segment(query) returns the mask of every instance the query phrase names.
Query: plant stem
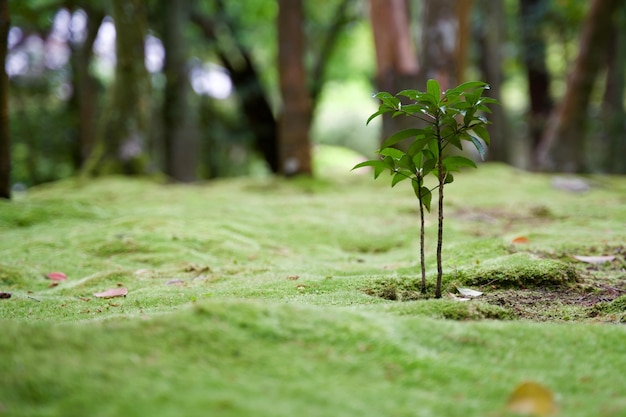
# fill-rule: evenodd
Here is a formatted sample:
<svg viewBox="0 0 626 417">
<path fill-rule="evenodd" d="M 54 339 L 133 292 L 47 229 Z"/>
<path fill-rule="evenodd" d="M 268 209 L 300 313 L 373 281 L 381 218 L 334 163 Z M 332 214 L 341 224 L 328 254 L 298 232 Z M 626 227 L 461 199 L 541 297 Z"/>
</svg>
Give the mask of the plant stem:
<svg viewBox="0 0 626 417">
<path fill-rule="evenodd" d="M 443 207 L 445 172 L 443 165 L 443 139 L 441 136 L 439 126 L 439 120 L 437 120 L 436 129 L 438 152 L 438 168 L 439 190 L 438 197 L 439 195 L 438 204 L 438 230 L 437 257 L 437 278 L 435 294 L 435 298 L 441 298 L 442 274 L 442 255 L 443 233 Z"/>
<path fill-rule="evenodd" d="M 426 294 L 426 276 L 425 265 L 424 242 L 425 240 L 424 233 L 425 224 L 424 219 L 424 209 L 422 201 L 422 188 L 423 180 L 420 178 L 418 181 L 418 196 L 420 216 L 420 254 L 421 276 L 421 290 L 422 294 Z"/>
</svg>

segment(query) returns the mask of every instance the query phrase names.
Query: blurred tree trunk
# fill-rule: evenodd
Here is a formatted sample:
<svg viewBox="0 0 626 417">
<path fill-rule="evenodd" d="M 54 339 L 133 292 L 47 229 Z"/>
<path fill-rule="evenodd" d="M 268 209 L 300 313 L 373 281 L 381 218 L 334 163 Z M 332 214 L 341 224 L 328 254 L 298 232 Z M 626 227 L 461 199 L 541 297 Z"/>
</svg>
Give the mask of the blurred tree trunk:
<svg viewBox="0 0 626 417">
<path fill-rule="evenodd" d="M 108 100 L 98 125 L 97 143 L 93 153 L 84 170 L 88 174 L 102 175 L 118 173 L 133 175 L 145 173 L 147 164 L 146 146 L 150 105 L 150 83 L 145 64 L 144 42 L 147 29 L 147 18 L 144 0 L 112 0 L 112 7 L 116 30 L 116 49 L 117 59 L 114 82 L 110 89 Z"/>
<path fill-rule="evenodd" d="M 530 101 L 529 125 L 531 163 L 532 168 L 538 168 L 537 149 L 541 141 L 547 121 L 553 109 L 553 102 L 550 95 L 550 86 L 551 78 L 546 65 L 546 41 L 541 27 L 546 18 L 548 5 L 548 0 L 520 0 L 519 4 L 521 16 L 522 46 L 523 59 L 528 83 L 528 90 Z"/>
<path fill-rule="evenodd" d="M 68 110 L 73 117 L 76 128 L 73 153 L 74 166 L 79 171 L 88 159 L 93 149 L 96 133 L 95 129 L 98 98 L 98 82 L 91 73 L 90 66 L 93 55 L 93 46 L 100 26 L 105 16 L 103 11 L 93 9 L 85 4 L 81 8 L 87 15 L 86 37 L 81 43 L 73 39 L 69 42 L 72 53 L 70 59 L 70 64 L 72 71 L 72 89 L 73 93 L 68 103 Z"/>
<path fill-rule="evenodd" d="M 11 169 L 10 146 L 8 103 L 8 94 L 9 82 L 5 67 L 6 58 L 8 50 L 8 34 L 10 27 L 10 16 L 8 0 L 0 0 L 0 61 L 1 65 L 0 72 L 0 198 L 11 199 L 11 183 L 10 179 Z"/>
<path fill-rule="evenodd" d="M 595 79 L 603 64 L 612 31 L 606 29 L 611 27 L 612 15 L 621 4 L 622 0 L 593 0 L 582 30 L 578 56 L 568 80 L 566 93 L 560 105 L 556 108 L 551 117 L 538 151 L 538 160 L 542 169 L 570 172 L 584 172 L 588 170 L 587 163 L 585 142 L 586 136 L 586 121 L 588 117 L 587 110 Z"/>
<path fill-rule="evenodd" d="M 602 119 L 604 127 L 601 138 L 604 144 L 604 168 L 608 173 L 626 174 L 626 111 L 624 107 L 624 103 L 626 63 L 626 4 L 622 4 L 615 14 L 608 49 L 608 69 L 602 108 Z"/>
<path fill-rule="evenodd" d="M 411 34 L 409 18 L 409 6 L 407 0 L 370 0 L 370 16 L 376 54 L 377 71 L 376 76 L 376 86 L 379 91 L 385 91 L 394 94 L 405 89 L 420 89 L 419 74 L 419 66 L 414 43 Z M 413 121 L 404 117 L 393 118 L 388 114 L 383 116 L 382 129 L 382 141 L 398 130 L 410 127 Z"/>
<path fill-rule="evenodd" d="M 160 5 L 164 23 L 163 32 L 163 43 L 166 55 L 165 59 L 164 70 L 166 81 L 163 106 L 163 130 L 165 149 L 165 173 L 174 180 L 185 182 L 192 182 L 197 179 L 196 170 L 198 163 L 198 143 L 190 132 L 188 123 L 190 111 L 188 103 L 190 86 L 187 68 L 187 42 L 184 35 L 184 31 L 189 12 L 189 2 L 185 0 L 161 0 Z"/>
<path fill-rule="evenodd" d="M 240 101 L 248 125 L 254 136 L 255 148 L 261 153 L 272 173 L 278 173 L 280 169 L 277 136 L 278 126 L 270 104 L 267 98 L 255 65 L 250 52 L 238 39 L 238 29 L 233 21 L 225 13 L 223 2 L 215 1 L 222 19 L 221 23 L 233 37 L 227 43 L 219 40 L 213 20 L 196 11 L 191 12 L 191 20 L 200 27 L 205 37 L 215 43 L 218 56 L 224 66 L 228 71 Z M 226 48 L 226 46 L 234 47 L 235 50 Z"/>
<path fill-rule="evenodd" d="M 439 81 L 442 91 L 456 86 L 458 82 L 457 76 L 460 72 L 459 53 L 459 14 L 457 10 L 458 2 L 463 2 L 469 0 L 425 0 L 423 4 L 424 9 L 422 39 L 422 66 L 421 71 L 424 82 L 428 79 L 435 79 Z"/>
<path fill-rule="evenodd" d="M 355 14 L 350 12 L 352 7 L 357 3 L 357 0 L 342 0 L 337 6 L 331 22 L 324 31 L 325 37 L 320 43 L 321 47 L 315 57 L 312 68 L 310 86 L 310 96 L 314 112 L 319 102 L 319 98 L 325 83 L 325 72 L 334 50 L 337 45 L 337 42 L 341 34 L 349 24 L 359 19 Z"/>
<path fill-rule="evenodd" d="M 501 101 L 501 87 L 503 79 L 502 64 L 502 48 L 506 37 L 504 25 L 506 20 L 503 0 L 481 0 L 479 9 L 480 17 L 477 29 L 477 37 L 480 50 L 479 63 L 483 80 L 491 85 L 487 95 Z M 491 106 L 492 112 L 489 118 L 492 124 L 488 125 L 491 141 L 488 152 L 488 159 L 492 161 L 510 162 L 506 119 L 502 106 Z"/>
<path fill-rule="evenodd" d="M 457 48 L 457 56 L 456 60 L 457 64 L 457 71 L 456 78 L 458 84 L 465 80 L 465 73 L 468 51 L 472 33 L 470 17 L 472 9 L 474 4 L 474 0 L 461 0 L 457 2 L 457 19 L 459 27 L 459 32 Z M 483 3 L 483 7 L 489 5 Z"/>
<path fill-rule="evenodd" d="M 282 110 L 279 117 L 278 132 L 278 138 L 280 162 L 280 170 L 283 175 L 290 176 L 302 174 L 312 175 L 311 150 L 309 135 L 312 118 L 312 107 L 307 84 L 307 77 L 304 62 L 305 46 L 303 5 L 302 0 L 279 0 L 278 23 L 278 64 L 280 89 L 282 100 Z"/>
</svg>

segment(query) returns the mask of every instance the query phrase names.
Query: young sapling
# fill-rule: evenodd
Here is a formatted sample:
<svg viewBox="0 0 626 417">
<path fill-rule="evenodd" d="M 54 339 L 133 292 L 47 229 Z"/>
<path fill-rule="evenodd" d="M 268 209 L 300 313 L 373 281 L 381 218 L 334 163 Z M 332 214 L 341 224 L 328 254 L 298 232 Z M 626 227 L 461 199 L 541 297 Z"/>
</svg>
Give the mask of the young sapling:
<svg viewBox="0 0 626 417">
<path fill-rule="evenodd" d="M 383 171 L 389 171 L 392 177 L 391 186 L 393 187 L 400 182 L 409 179 L 418 201 L 420 217 L 420 244 L 421 292 L 426 293 L 426 275 L 424 255 L 424 210 L 430 212 L 433 190 L 438 189 L 437 280 L 435 290 L 435 297 L 440 299 L 442 283 L 443 211 L 444 186 L 454 181 L 453 172 L 459 172 L 462 167 L 477 167 L 474 161 L 464 156 L 452 154 L 446 151 L 450 145 L 460 150 L 464 141 L 472 143 L 483 160 L 491 139 L 485 125 L 490 124 L 484 114 L 491 113 L 487 105 L 498 103 L 495 99 L 483 96 L 483 91 L 490 89 L 487 83 L 476 81 L 467 82 L 441 93 L 440 84 L 432 79 L 427 82 L 427 91 L 404 90 L 394 95 L 387 92 L 381 92 L 375 95 L 381 102 L 378 110 L 368 118 L 367 123 L 380 115 L 391 113 L 393 117 L 403 116 L 415 118 L 417 127 L 401 130 L 388 137 L 377 152 L 380 157 L 357 164 L 353 169 L 365 167 L 372 167 L 374 171 L 374 178 L 378 178 Z M 437 185 L 431 189 L 426 186 L 424 180 L 430 173 L 437 178 Z M 406 139 L 411 141 L 406 151 L 393 147 Z"/>
</svg>

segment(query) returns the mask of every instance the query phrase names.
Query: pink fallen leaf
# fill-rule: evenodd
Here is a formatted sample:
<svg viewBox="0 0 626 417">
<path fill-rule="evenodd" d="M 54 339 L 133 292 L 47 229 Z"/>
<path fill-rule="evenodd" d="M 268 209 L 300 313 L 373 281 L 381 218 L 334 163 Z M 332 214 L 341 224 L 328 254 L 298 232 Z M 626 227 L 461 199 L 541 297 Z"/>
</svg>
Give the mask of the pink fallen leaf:
<svg viewBox="0 0 626 417">
<path fill-rule="evenodd" d="M 98 298 L 110 298 L 126 296 L 128 292 L 127 288 L 116 288 L 114 289 L 110 289 L 102 292 L 96 293 L 94 293 L 94 296 Z"/>
<path fill-rule="evenodd" d="M 574 258 L 582 262 L 593 264 L 602 264 L 604 263 L 613 261 L 615 258 L 615 256 L 579 256 L 573 255 Z"/>
<path fill-rule="evenodd" d="M 61 272 L 51 272 L 46 275 L 47 277 L 48 278 L 53 281 L 62 281 L 67 279 L 67 277 L 65 273 Z"/>
</svg>

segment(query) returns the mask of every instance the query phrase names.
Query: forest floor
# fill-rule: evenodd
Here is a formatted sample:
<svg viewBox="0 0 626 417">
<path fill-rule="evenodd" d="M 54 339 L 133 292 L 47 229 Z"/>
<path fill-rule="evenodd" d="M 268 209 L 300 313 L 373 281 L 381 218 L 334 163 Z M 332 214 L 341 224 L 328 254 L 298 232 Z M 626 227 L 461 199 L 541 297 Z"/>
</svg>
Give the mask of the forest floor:
<svg viewBox="0 0 626 417">
<path fill-rule="evenodd" d="M 287 180 L 268 178 L 223 180 L 197 185 L 170 185 L 146 179 L 109 178 L 81 183 L 73 180 L 37 187 L 0 206 L 0 367 L 0 416 L 88 415 L 169 416 L 507 416 L 511 415 L 626 416 L 626 178 L 606 176 L 574 177 L 528 173 L 498 164 L 485 164 L 475 171 L 462 172 L 445 190 L 444 297 L 438 301 L 419 292 L 419 233 L 416 201 L 408 185 L 390 189 L 386 181 L 325 166 L 322 178 Z M 426 219 L 426 257 L 429 295 L 435 278 L 436 212 Z M 527 381 L 537 382 L 548 393 L 520 398 L 514 389 Z M 483 293 L 476 297 L 462 296 L 466 288 Z"/>
</svg>

